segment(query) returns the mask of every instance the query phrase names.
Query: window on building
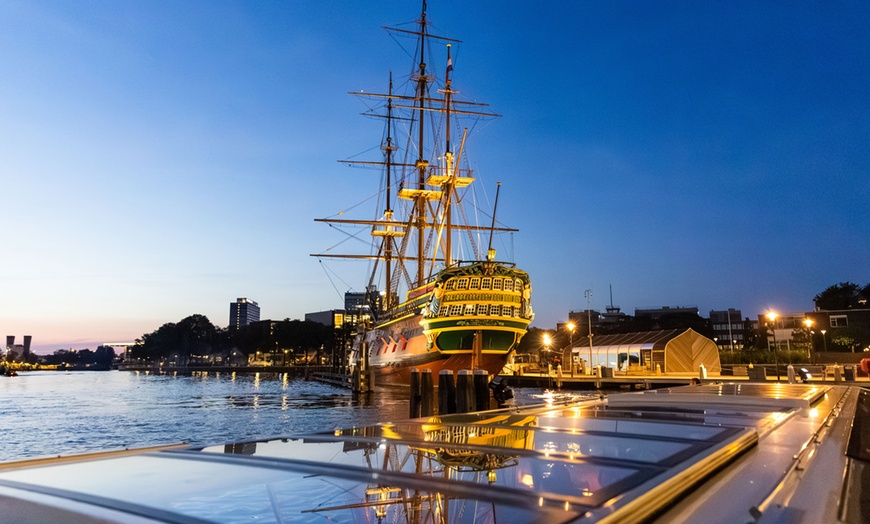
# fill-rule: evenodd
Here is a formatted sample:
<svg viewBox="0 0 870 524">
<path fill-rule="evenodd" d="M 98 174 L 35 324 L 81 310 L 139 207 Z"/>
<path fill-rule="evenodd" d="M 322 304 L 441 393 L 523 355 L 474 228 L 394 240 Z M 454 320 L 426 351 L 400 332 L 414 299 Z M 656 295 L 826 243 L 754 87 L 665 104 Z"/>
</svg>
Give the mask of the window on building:
<svg viewBox="0 0 870 524">
<path fill-rule="evenodd" d="M 454 290 L 456 285 L 456 281 L 454 280 L 448 280 L 445 285 L 445 288 L 448 290 Z"/>
<path fill-rule="evenodd" d="M 470 289 L 480 289 L 480 278 L 471 278 L 470 283 Z"/>
<path fill-rule="evenodd" d="M 502 312 L 503 316 L 511 316 L 512 312 L 512 307 L 510 306 L 503 306 L 502 308 Z"/>
<path fill-rule="evenodd" d="M 450 308 L 450 316 L 461 316 L 462 314 L 462 305 L 460 304 L 458 305 L 452 305 Z"/>
<path fill-rule="evenodd" d="M 475 305 L 473 304 L 466 304 L 465 307 L 465 315 L 474 315 L 475 311 Z"/>
<path fill-rule="evenodd" d="M 486 290 L 487 290 L 491 289 L 492 285 L 492 278 L 488 277 L 486 277 L 482 279 L 481 285 L 481 289 Z"/>
<path fill-rule="evenodd" d="M 494 278 L 496 279 L 493 279 L 493 290 L 501 290 L 502 288 L 503 279 L 498 278 Z"/>
<path fill-rule="evenodd" d="M 845 315 L 830 315 L 830 325 L 832 328 L 841 327 L 848 327 L 848 317 Z"/>
<path fill-rule="evenodd" d="M 499 316 L 501 311 L 501 309 L 499 305 L 491 305 L 490 308 L 490 315 L 495 316 Z"/>
<path fill-rule="evenodd" d="M 512 291 L 513 289 L 513 280 L 511 279 L 505 279 L 503 287 L 505 292 L 506 291 Z"/>
<path fill-rule="evenodd" d="M 463 290 L 468 289 L 469 279 L 467 278 L 460 278 L 457 285 L 457 289 L 459 290 Z"/>
<path fill-rule="evenodd" d="M 488 309 L 487 305 L 478 305 L 477 308 L 477 315 L 486 315 L 488 311 Z"/>
</svg>

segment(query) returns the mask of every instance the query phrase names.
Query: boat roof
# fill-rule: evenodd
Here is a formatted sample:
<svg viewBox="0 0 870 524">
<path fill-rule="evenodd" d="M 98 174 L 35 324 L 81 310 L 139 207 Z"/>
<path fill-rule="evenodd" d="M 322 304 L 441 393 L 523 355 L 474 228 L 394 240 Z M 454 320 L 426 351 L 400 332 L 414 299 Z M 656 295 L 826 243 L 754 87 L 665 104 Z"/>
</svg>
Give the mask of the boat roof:
<svg viewBox="0 0 870 524">
<path fill-rule="evenodd" d="M 413 522 L 624 522 L 667 521 L 744 522 L 800 503 L 809 504 L 811 496 L 779 504 L 791 474 L 801 462 L 805 472 L 811 456 L 829 453 L 812 442 L 854 407 L 857 388 L 817 385 L 757 384 L 710 384 L 622 394 L 577 403 L 551 404 L 467 414 L 455 414 L 318 433 L 197 448 L 148 449 L 0 464 L 0 508 L 16 522 L 70 521 L 83 522 Z M 816 477 L 841 482 L 847 459 L 841 451 Z M 842 439 L 824 439 L 835 447 Z"/>
</svg>

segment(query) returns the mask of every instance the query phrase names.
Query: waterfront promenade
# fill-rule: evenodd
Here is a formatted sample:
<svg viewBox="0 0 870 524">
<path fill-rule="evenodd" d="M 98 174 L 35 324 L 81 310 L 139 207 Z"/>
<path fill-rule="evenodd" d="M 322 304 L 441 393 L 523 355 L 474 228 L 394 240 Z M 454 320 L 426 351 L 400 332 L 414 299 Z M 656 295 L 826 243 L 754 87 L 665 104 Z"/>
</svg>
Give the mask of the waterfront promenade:
<svg viewBox="0 0 870 524">
<path fill-rule="evenodd" d="M 558 372 L 544 373 L 525 372 L 521 374 L 504 374 L 500 375 L 512 387 L 556 388 L 585 390 L 602 389 L 608 390 L 621 389 L 651 389 L 687 385 L 700 380 L 702 384 L 720 382 L 788 382 L 787 368 L 780 366 L 779 378 L 773 366 L 758 366 L 748 369 L 742 365 L 725 371 L 730 374 L 707 374 L 706 378 L 701 378 L 699 373 L 672 373 L 616 372 L 608 376 L 562 373 L 560 377 Z M 804 367 L 811 373 L 811 383 L 847 384 L 856 383 L 870 386 L 870 377 L 859 372 L 855 366 L 850 373 L 845 365 L 804 365 L 795 367 L 796 381 L 801 382 L 798 373 L 799 367 Z"/>
</svg>

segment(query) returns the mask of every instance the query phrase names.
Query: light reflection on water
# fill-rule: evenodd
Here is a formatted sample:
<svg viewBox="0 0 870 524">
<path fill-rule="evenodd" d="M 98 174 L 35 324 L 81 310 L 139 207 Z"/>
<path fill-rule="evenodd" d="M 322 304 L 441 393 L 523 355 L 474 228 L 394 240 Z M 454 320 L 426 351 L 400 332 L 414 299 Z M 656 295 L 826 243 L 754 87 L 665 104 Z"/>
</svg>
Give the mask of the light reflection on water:
<svg viewBox="0 0 870 524">
<path fill-rule="evenodd" d="M 305 432 L 325 431 L 408 419 L 408 393 L 402 389 L 387 390 L 355 398 L 348 390 L 326 384 L 274 374 L 248 374 L 150 375 L 132 372 L 110 371 L 106 372 L 32 372 L 9 378 L 0 377 L 0 423 L 1 427 L 0 462 L 38 457 L 81 453 L 186 442 L 198 446 L 259 439 Z M 515 389 L 518 404 L 542 403 L 541 391 L 533 389 Z"/>
<path fill-rule="evenodd" d="M 237 374 L 181 376 L 139 374 L 131 372 L 26 372 L 12 378 L 0 377 L 0 423 L 3 427 L 0 462 L 27 458 L 184 442 L 196 445 L 215 444 L 302 432 L 333 430 L 337 428 L 370 424 L 384 420 L 399 420 L 408 418 L 408 400 L 403 391 L 387 391 L 354 399 L 349 391 L 324 384 L 273 374 Z"/>
</svg>

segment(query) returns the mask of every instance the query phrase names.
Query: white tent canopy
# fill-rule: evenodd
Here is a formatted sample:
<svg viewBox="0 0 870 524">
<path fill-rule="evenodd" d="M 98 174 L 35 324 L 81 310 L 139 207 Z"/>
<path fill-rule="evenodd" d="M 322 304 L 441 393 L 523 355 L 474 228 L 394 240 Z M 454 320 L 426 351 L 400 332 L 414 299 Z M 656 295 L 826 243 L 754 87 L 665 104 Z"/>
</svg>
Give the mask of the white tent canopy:
<svg viewBox="0 0 870 524">
<path fill-rule="evenodd" d="M 591 349 L 588 336 L 576 342 L 572 349 L 572 355 L 587 361 L 593 367 L 598 365 L 623 369 L 630 364 L 637 364 L 651 371 L 658 365 L 663 372 L 679 373 L 697 372 L 702 363 L 708 372 L 717 373 L 721 372 L 718 349 L 714 341 L 690 329 L 683 330 L 673 330 L 607 335 L 593 335 Z"/>
</svg>

